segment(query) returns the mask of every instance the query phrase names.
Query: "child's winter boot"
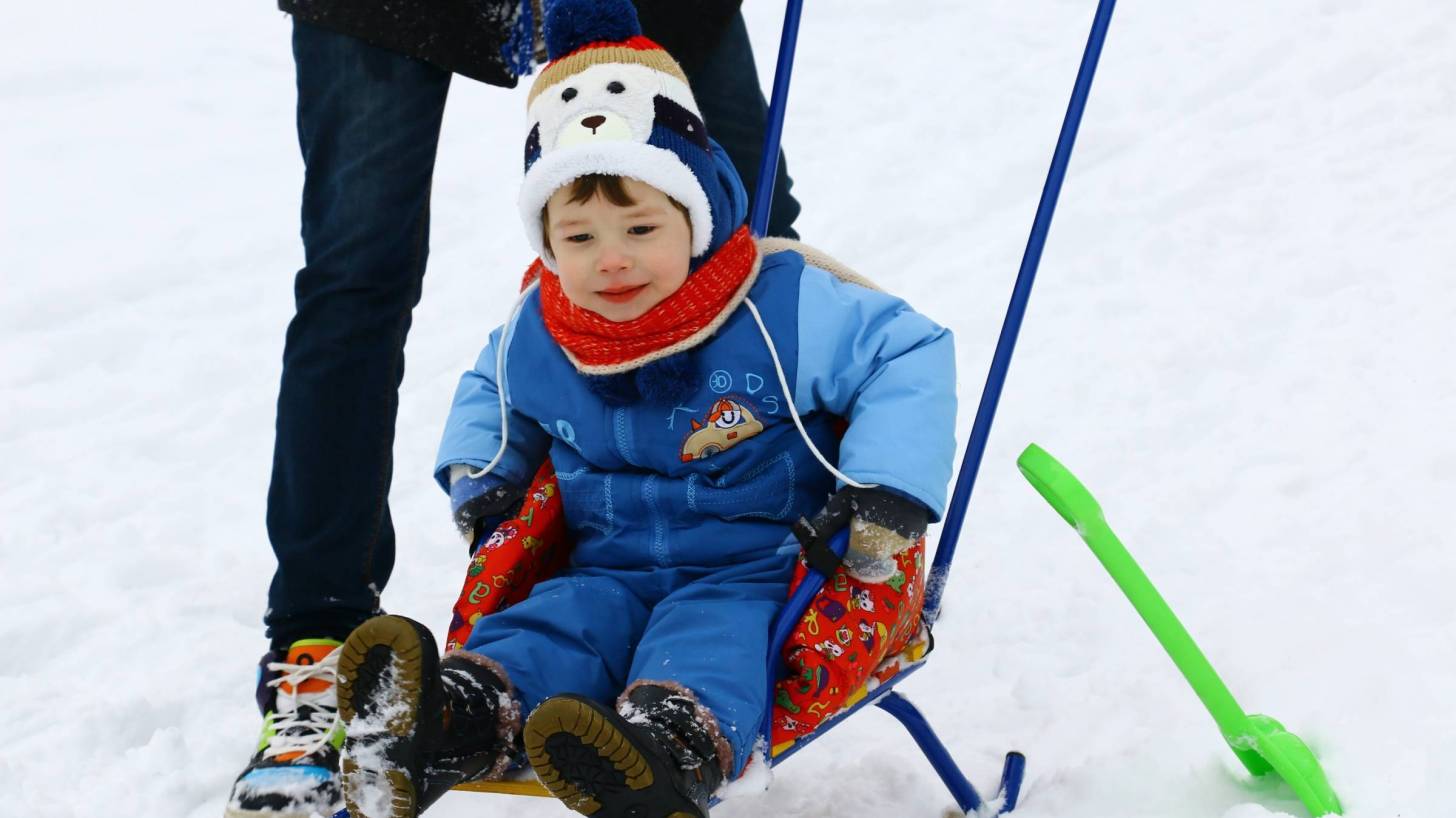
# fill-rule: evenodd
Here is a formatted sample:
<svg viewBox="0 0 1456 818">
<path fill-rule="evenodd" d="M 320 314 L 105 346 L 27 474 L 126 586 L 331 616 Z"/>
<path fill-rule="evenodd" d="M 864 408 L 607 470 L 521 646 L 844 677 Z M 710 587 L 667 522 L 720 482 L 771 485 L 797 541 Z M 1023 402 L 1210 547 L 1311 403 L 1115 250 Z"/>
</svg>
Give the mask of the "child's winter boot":
<svg viewBox="0 0 1456 818">
<path fill-rule="evenodd" d="M 427 627 L 401 616 L 379 616 L 364 623 L 349 636 L 339 653 L 339 706 L 345 729 L 342 789 L 352 818 L 413 818 L 457 783 L 503 767 L 506 751 L 512 742 L 519 714 L 507 683 L 485 663 L 460 652 L 439 660 L 435 643 Z"/>
<path fill-rule="evenodd" d="M 344 736 L 337 714 L 336 675 L 339 641 L 307 638 L 293 643 L 286 651 L 271 651 L 260 661 L 257 698 L 265 720 L 256 753 L 234 784 L 225 813 L 226 818 L 305 818 L 317 814 L 331 815 L 340 807 L 339 756 Z"/>
<path fill-rule="evenodd" d="M 721 739 L 700 714 L 696 701 L 688 694 L 654 684 L 640 684 L 624 696 L 617 711 L 586 698 L 570 694 L 547 699 L 529 716 L 522 731 L 527 757 L 544 786 L 571 809 L 594 818 L 706 818 L 711 796 L 725 777 L 719 749 Z"/>
</svg>

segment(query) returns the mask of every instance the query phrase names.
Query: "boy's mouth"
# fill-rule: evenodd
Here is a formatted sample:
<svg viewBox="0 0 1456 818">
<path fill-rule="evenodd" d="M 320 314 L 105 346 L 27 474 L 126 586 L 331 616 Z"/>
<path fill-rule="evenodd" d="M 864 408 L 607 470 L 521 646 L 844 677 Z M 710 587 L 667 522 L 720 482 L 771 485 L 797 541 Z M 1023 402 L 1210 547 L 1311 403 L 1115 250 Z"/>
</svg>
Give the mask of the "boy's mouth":
<svg viewBox="0 0 1456 818">
<path fill-rule="evenodd" d="M 597 295 L 612 303 L 624 303 L 630 301 L 646 287 L 646 284 L 627 286 L 608 289 L 598 291 Z"/>
</svg>

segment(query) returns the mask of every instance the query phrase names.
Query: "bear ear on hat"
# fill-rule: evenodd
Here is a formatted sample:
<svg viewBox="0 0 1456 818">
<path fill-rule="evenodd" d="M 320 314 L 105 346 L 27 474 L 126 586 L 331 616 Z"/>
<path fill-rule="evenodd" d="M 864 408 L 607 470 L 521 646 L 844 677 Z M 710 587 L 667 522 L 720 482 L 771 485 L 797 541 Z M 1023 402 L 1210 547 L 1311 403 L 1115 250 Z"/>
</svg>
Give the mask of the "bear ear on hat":
<svg viewBox="0 0 1456 818">
<path fill-rule="evenodd" d="M 546 0 L 543 24 L 543 32 L 549 59 L 554 60 L 569 54 L 585 45 L 598 42 L 621 42 L 642 34 L 635 8 L 629 0 Z"/>
</svg>

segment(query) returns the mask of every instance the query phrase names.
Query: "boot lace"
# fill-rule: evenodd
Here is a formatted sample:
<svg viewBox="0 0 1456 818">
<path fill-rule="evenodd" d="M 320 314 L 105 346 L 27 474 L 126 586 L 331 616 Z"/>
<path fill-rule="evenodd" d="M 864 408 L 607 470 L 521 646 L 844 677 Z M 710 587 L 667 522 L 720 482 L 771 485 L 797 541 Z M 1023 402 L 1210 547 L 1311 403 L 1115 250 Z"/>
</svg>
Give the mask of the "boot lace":
<svg viewBox="0 0 1456 818">
<path fill-rule="evenodd" d="M 292 753 L 309 756 L 319 751 L 326 745 L 339 722 L 337 692 L 337 668 L 339 651 L 335 650 L 316 664 L 295 664 L 284 662 L 269 662 L 266 669 L 280 674 L 266 683 L 278 689 L 275 709 L 274 732 L 263 755 L 270 758 Z M 302 692 L 303 683 L 313 679 L 322 679 L 328 682 L 326 689 L 316 692 Z"/>
</svg>

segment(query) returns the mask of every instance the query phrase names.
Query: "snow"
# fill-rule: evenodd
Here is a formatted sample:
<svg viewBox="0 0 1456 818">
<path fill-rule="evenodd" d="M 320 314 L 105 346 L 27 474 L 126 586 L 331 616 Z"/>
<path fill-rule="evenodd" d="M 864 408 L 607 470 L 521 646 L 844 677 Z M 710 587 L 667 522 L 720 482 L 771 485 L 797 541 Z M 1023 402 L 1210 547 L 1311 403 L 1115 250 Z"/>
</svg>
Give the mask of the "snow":
<svg viewBox="0 0 1456 818">
<path fill-rule="evenodd" d="M 751 750 L 744 768 L 737 777 L 721 784 L 715 794 L 723 802 L 759 796 L 769 790 L 774 780 L 774 769 L 765 763 L 767 744 L 764 739 L 760 736 Z"/>
<path fill-rule="evenodd" d="M 354 818 L 388 818 L 393 815 L 391 789 L 387 780 L 390 773 L 400 771 L 387 757 L 388 746 L 394 733 L 390 724 L 409 719 L 409 704 L 406 692 L 399 688 L 401 665 L 399 657 L 395 655 L 376 683 L 375 694 L 347 725 L 348 753 L 357 768 L 357 775 L 351 774 L 348 780 L 351 802 L 357 805 L 359 815 Z"/>
<path fill-rule="evenodd" d="M 1424 818 L 1451 814 L 1443 787 L 1456 759 L 1456 627 L 1448 499 L 1456 493 L 1456 334 L 1456 20 L 1445 0 L 1233 0 L 1216 4 L 1128 2 L 1117 11 L 974 499 L 929 666 L 903 685 L 986 796 L 1009 748 L 1028 754 L 1025 818 L 1261 818 L 1305 814 L 1287 786 L 1246 777 L 1176 670 L 1084 546 L 1016 472 L 1014 457 L 1035 440 L 1079 475 L 1246 709 L 1275 716 L 1315 748 L 1352 818 Z M 259 729 L 251 693 L 271 558 L 263 527 L 279 360 L 300 253 L 289 23 L 267 3 L 89 3 L 10 7 L 0 42 L 3 176 L 0 221 L 0 489 L 0 700 L 8 703 L 0 766 L 5 816 L 218 816 Z M 844 1 L 807 4 L 785 138 L 806 239 L 911 300 L 957 333 L 965 440 L 1095 4 L 1092 0 Z M 525 95 L 455 81 L 434 185 L 434 252 L 414 326 L 400 408 L 392 504 L 401 550 L 385 604 L 443 630 L 464 561 L 430 462 L 456 379 L 506 312 L 528 252 L 514 213 Z M 941 815 L 952 801 L 906 735 L 885 714 L 862 712 L 778 770 L 768 793 L 729 800 L 714 817 Z M 520 818 L 566 814 L 550 802 L 452 793 L 431 814 L 446 818 L 509 810 Z M 746 4 L 767 84 L 780 22 L 777 3 Z"/>
</svg>

